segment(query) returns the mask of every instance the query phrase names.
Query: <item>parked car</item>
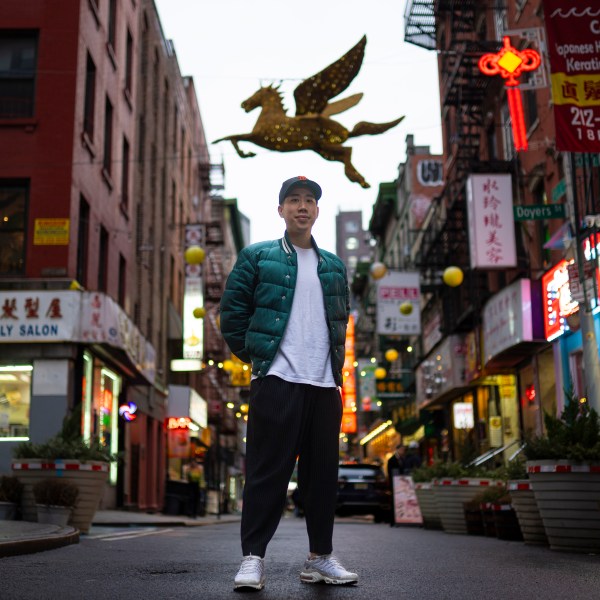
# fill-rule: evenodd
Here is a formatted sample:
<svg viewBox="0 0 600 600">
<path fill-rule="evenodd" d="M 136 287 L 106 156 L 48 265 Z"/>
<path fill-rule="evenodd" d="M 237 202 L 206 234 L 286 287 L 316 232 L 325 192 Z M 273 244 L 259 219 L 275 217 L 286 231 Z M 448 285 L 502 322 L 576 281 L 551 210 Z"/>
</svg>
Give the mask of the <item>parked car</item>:
<svg viewBox="0 0 600 600">
<path fill-rule="evenodd" d="M 392 499 L 386 478 L 380 466 L 366 463 L 343 463 L 339 465 L 337 503 L 336 512 L 339 516 L 372 514 L 376 522 L 387 521 L 391 517 Z"/>
</svg>

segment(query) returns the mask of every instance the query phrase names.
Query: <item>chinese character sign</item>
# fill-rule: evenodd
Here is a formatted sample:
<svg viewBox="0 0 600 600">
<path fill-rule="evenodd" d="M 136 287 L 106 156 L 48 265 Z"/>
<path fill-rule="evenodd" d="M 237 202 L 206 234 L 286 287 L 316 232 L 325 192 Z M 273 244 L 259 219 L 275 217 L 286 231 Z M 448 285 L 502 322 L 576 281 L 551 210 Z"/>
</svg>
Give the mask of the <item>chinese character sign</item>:
<svg viewBox="0 0 600 600">
<path fill-rule="evenodd" d="M 600 6 L 597 0 L 545 0 L 544 7 L 550 64 L 556 135 L 556 148 L 562 151 L 594 153 L 600 152 Z"/>
<path fill-rule="evenodd" d="M 419 273 L 388 270 L 385 276 L 377 281 L 377 333 L 381 335 L 407 335 L 420 334 L 420 282 Z M 412 306 L 412 311 L 408 314 L 401 313 L 399 309 L 404 302 L 409 302 Z"/>
<path fill-rule="evenodd" d="M 513 216 L 512 183 L 510 174 L 478 174 L 469 176 L 467 183 L 467 201 L 469 228 L 470 259 L 472 268 L 490 269 L 512 267 L 516 267 L 515 230 Z"/>
</svg>

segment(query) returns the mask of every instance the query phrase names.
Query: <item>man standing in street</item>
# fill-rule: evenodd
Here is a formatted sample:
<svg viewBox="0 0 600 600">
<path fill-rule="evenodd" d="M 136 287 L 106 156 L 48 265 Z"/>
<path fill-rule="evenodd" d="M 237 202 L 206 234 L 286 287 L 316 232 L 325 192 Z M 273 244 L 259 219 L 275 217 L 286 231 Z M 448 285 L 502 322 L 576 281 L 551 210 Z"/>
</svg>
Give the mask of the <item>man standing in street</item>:
<svg viewBox="0 0 600 600">
<path fill-rule="evenodd" d="M 235 589 L 251 588 L 262 589 L 265 583 L 264 558 L 267 546 L 276 530 L 285 505 L 287 486 L 298 457 L 298 484 L 303 503 L 309 542 L 309 555 L 300 574 L 301 582 L 312 583 L 321 581 L 332 584 L 356 583 L 359 576 L 346 570 L 331 552 L 337 489 L 339 438 L 342 409 L 340 390 L 345 350 L 345 338 L 349 312 L 349 295 L 345 265 L 333 254 L 319 249 L 312 235 L 312 228 L 319 214 L 318 202 L 322 193 L 320 185 L 300 175 L 287 180 L 281 186 L 278 210 L 286 225 L 284 236 L 276 240 L 257 243 L 242 250 L 228 279 L 221 303 L 221 331 L 232 352 L 242 360 L 253 364 L 247 430 L 246 471 L 241 528 L 243 560 L 234 582 Z"/>
</svg>

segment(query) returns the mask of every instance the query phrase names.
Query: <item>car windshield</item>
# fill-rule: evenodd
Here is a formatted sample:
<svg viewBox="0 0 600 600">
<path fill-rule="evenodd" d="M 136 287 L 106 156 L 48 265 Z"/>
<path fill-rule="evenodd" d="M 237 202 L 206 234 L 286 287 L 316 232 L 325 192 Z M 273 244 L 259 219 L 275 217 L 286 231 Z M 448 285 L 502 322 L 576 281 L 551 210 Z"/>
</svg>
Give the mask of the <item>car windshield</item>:
<svg viewBox="0 0 600 600">
<path fill-rule="evenodd" d="M 377 476 L 381 475 L 381 470 L 375 467 L 363 466 L 340 466 L 339 471 L 339 478 L 356 479 L 370 479 L 374 480 Z"/>
</svg>

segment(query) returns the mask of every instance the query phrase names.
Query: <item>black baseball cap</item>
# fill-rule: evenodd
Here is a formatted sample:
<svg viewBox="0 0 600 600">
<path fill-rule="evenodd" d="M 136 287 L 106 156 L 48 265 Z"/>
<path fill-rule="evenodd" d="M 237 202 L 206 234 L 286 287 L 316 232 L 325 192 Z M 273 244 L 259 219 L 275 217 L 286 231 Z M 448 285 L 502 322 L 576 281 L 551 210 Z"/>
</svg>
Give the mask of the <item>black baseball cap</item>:
<svg viewBox="0 0 600 600">
<path fill-rule="evenodd" d="M 315 182 L 304 176 L 295 176 L 283 182 L 279 196 L 279 204 L 282 204 L 293 187 L 307 187 L 312 191 L 317 201 L 319 200 L 322 194 L 321 187 Z"/>
</svg>

